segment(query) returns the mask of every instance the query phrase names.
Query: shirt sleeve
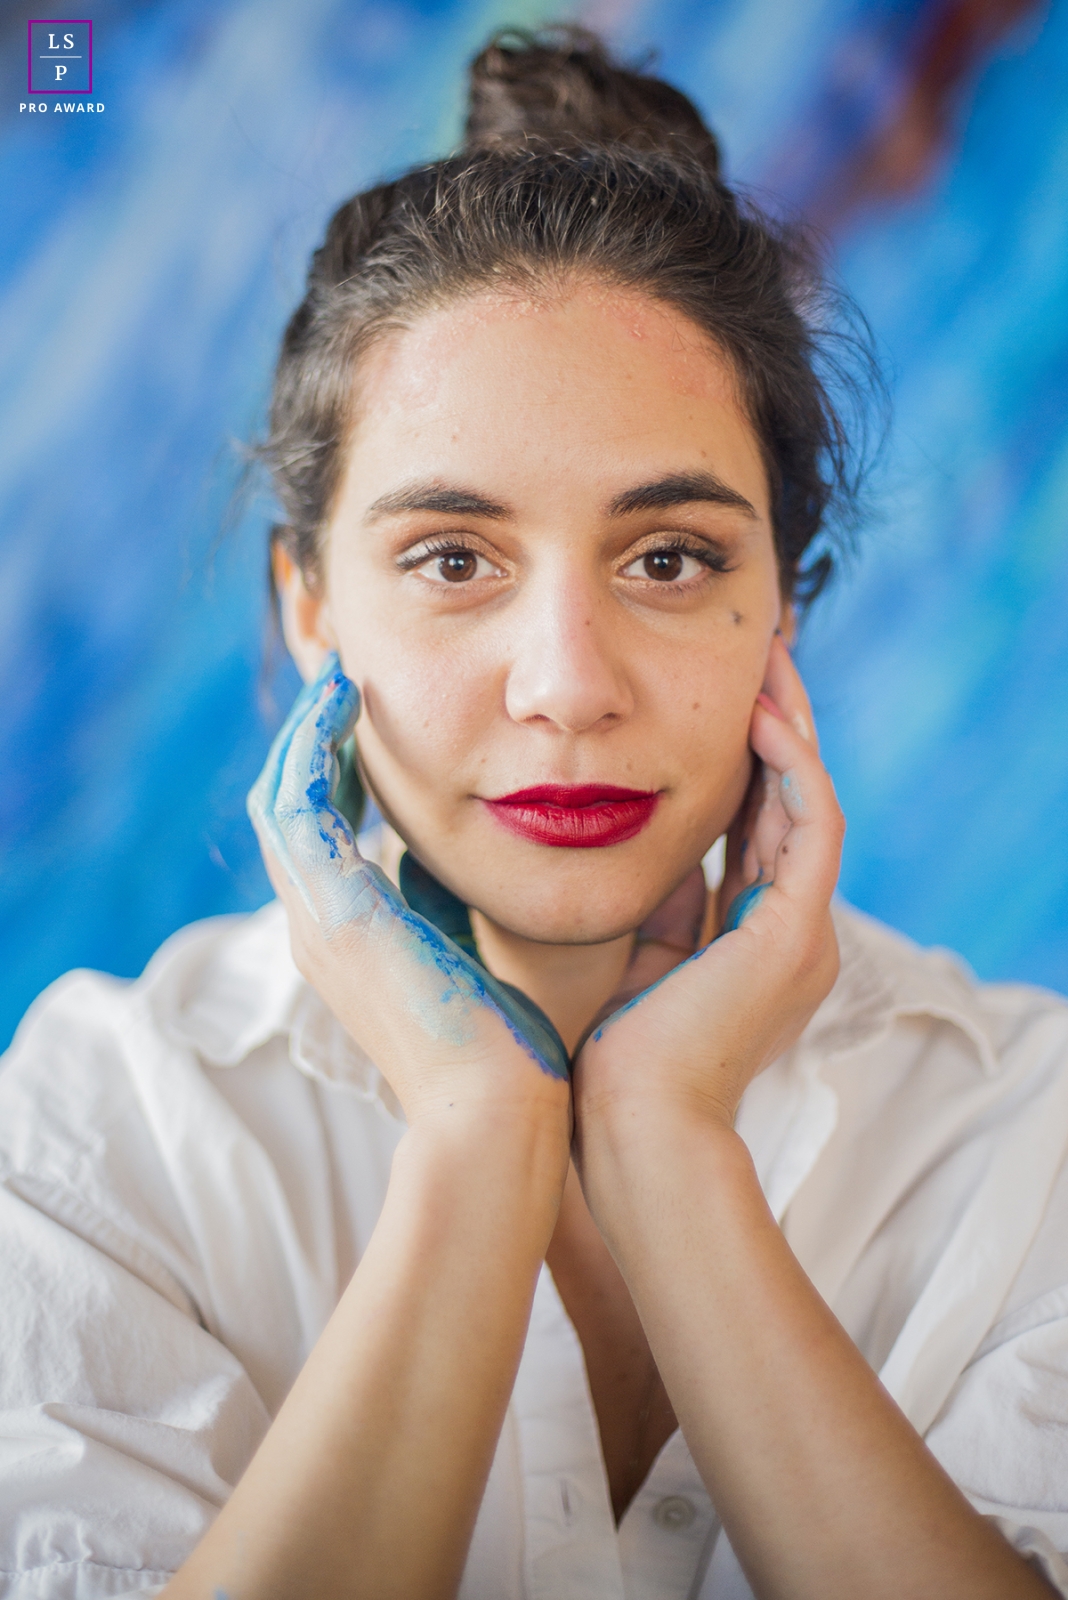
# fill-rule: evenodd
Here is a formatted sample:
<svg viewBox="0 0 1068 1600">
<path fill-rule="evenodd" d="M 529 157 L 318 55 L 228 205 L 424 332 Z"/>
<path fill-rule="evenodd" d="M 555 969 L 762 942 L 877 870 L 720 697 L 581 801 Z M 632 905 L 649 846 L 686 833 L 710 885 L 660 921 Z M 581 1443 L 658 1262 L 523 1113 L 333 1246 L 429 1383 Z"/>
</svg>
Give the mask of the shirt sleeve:
<svg viewBox="0 0 1068 1600">
<path fill-rule="evenodd" d="M 1052 1291 L 1007 1316 L 995 1327 L 957 1383 L 941 1415 L 926 1435 L 929 1447 L 979 1511 L 993 1519 L 1003 1534 L 1047 1579 L 1057 1592 L 1068 1598 L 1068 1287 Z"/>
<path fill-rule="evenodd" d="M 203 1536 L 269 1425 L 265 1408 L 237 1359 L 190 1316 L 107 1251 L 105 1221 L 85 1215 L 62 1218 L 48 1210 L 77 1212 L 77 1197 L 52 1194 L 33 1204 L 8 1183 L 0 1187 L 0 1232 L 4 1261 L 4 1355 L 0 1375 L 0 1596 L 32 1600 L 91 1600 L 158 1591 Z"/>
<path fill-rule="evenodd" d="M 164 1199 L 153 1142 L 123 1068 L 121 1040 L 128 1028 L 119 986 L 108 980 L 71 975 L 43 997 L 22 1026 L 0 1076 L 0 1600 L 107 1600 L 158 1593 L 202 1538 L 270 1425 L 266 1403 L 237 1355 L 206 1329 L 179 1250 L 166 1248 L 167 1235 L 181 1224 L 181 1198 Z M 136 1215 L 123 1203 L 124 1186 L 151 1195 Z"/>
</svg>

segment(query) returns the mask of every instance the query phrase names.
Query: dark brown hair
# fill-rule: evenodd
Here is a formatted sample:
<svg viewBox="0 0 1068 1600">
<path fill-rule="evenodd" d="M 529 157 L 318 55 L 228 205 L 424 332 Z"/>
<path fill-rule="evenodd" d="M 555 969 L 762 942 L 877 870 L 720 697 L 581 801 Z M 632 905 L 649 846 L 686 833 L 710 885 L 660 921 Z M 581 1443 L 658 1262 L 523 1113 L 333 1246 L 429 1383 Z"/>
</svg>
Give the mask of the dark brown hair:
<svg viewBox="0 0 1068 1600">
<path fill-rule="evenodd" d="M 847 529 L 855 512 L 859 460 L 842 419 L 842 404 L 856 401 L 872 368 L 856 319 L 843 321 L 841 299 L 829 293 L 803 235 L 773 223 L 722 180 L 717 143 L 690 101 L 666 82 L 616 64 L 596 36 L 571 25 L 530 34 L 513 30 L 497 35 L 472 63 L 469 113 L 462 152 L 357 195 L 337 210 L 311 263 L 306 294 L 284 333 L 264 449 L 285 518 L 272 532 L 308 576 L 317 577 L 319 542 L 341 474 L 358 359 L 373 340 L 451 298 L 503 286 L 544 293 L 577 274 L 638 290 L 678 310 L 708 334 L 731 362 L 767 467 L 783 593 L 807 599 L 824 584 L 833 560 L 820 531 Z"/>
</svg>

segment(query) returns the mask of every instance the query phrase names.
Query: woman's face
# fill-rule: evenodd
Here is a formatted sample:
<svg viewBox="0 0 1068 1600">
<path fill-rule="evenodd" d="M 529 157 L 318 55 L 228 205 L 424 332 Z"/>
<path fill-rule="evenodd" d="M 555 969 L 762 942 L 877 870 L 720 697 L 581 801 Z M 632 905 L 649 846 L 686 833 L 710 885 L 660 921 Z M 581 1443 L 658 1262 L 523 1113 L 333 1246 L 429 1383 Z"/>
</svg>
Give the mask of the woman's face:
<svg viewBox="0 0 1068 1600">
<path fill-rule="evenodd" d="M 322 599 L 303 608 L 317 637 L 333 644 L 364 697 L 357 739 L 365 777 L 381 809 L 424 864 L 467 903 L 516 935 L 551 943 L 598 943 L 633 929 L 680 882 L 732 820 L 751 776 L 747 731 L 781 609 L 767 487 L 757 440 L 739 405 L 729 367 L 693 323 L 638 293 L 582 284 L 541 302 L 491 294 L 449 304 L 375 346 L 360 366 L 358 411 L 347 464 L 325 538 Z"/>
</svg>

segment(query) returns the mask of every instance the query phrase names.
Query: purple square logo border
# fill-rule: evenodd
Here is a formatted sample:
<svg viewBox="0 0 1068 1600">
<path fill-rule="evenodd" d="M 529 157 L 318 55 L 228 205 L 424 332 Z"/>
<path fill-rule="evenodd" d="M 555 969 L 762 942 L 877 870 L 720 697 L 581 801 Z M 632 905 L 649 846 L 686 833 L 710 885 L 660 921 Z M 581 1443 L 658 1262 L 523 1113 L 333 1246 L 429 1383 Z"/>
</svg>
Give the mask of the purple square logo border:
<svg viewBox="0 0 1068 1600">
<path fill-rule="evenodd" d="M 33 96 L 49 94 L 59 95 L 66 94 L 92 94 L 93 71 L 92 26 L 92 19 L 53 19 L 29 18 L 27 24 L 27 92 Z M 59 26 L 65 24 L 87 25 L 88 29 L 89 71 L 89 87 L 84 90 L 36 90 L 32 89 L 33 63 L 32 40 L 32 26 L 37 25 Z"/>
</svg>

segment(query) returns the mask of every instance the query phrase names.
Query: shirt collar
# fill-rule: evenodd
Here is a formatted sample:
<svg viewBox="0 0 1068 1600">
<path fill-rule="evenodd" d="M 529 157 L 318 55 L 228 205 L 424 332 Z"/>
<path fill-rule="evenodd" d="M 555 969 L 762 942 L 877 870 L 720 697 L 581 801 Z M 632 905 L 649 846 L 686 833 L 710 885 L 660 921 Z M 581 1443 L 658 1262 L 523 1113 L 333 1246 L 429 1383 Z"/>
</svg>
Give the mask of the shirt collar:
<svg viewBox="0 0 1068 1600">
<path fill-rule="evenodd" d="M 275 900 L 246 918 L 218 918 L 183 930 L 165 945 L 146 971 L 151 1007 L 161 1027 L 175 1041 L 192 1047 L 214 1067 L 233 1067 L 270 1039 L 291 1030 L 298 1000 L 306 985 L 291 958 L 284 909 Z"/>
<path fill-rule="evenodd" d="M 865 1051 L 887 1035 L 896 1019 L 912 1016 L 942 1020 L 956 1026 L 972 1047 L 978 1068 L 988 1076 L 998 1070 L 995 1045 L 976 995 L 974 984 L 963 967 L 945 951 L 927 951 L 877 922 L 840 903 L 832 907 L 840 954 L 840 971 L 834 987 L 814 1015 L 795 1046 L 749 1083 L 739 1108 L 737 1128 L 750 1150 L 770 1207 L 779 1221 L 837 1128 L 840 1096 L 824 1074 L 831 1062 Z"/>
<path fill-rule="evenodd" d="M 996 1040 L 977 998 L 975 980 L 960 959 L 944 949 L 925 949 L 864 914 L 837 901 L 832 909 L 840 952 L 840 973 L 832 990 L 811 1019 L 800 1042 L 825 1059 L 878 1041 L 899 1017 L 920 1016 L 946 1021 L 959 1029 L 973 1046 L 979 1066 L 988 1077 L 998 1071 Z"/>
<path fill-rule="evenodd" d="M 178 952 L 178 960 L 161 965 L 159 980 L 151 990 L 156 1017 L 172 1039 L 191 1048 L 214 1068 L 232 1068 L 275 1038 L 288 1037 L 291 1062 L 308 1077 L 380 1102 L 391 1115 L 400 1115 L 398 1102 L 381 1074 L 299 972 L 291 957 L 286 916 L 280 901 L 274 901 L 234 926 L 231 918 L 220 941 Z M 188 934 L 204 933 L 203 923 Z"/>
</svg>

